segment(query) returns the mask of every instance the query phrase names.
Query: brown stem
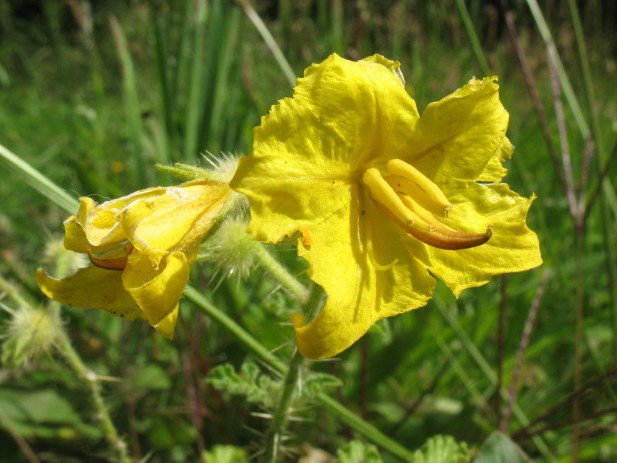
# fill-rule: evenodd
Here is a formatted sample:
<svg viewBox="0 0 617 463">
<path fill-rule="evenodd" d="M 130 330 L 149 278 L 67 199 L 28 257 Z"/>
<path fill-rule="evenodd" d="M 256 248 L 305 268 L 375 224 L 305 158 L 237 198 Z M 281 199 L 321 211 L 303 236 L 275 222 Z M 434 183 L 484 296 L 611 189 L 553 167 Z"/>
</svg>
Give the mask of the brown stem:
<svg viewBox="0 0 617 463">
<path fill-rule="evenodd" d="M 514 17 L 514 13 L 509 9 L 504 15 L 510 39 L 516 53 L 528 92 L 536 113 L 542 134 L 544 139 L 559 183 L 565 196 L 567 189 L 565 180 L 561 168 L 558 154 L 553 142 L 551 133 L 544 108 L 540 99 L 536 83 L 527 60 L 525 53 L 520 43 Z"/>
<path fill-rule="evenodd" d="M 548 280 L 549 273 L 546 269 L 543 274 L 541 282 L 537 289 L 526 320 L 517 352 L 515 365 L 513 371 L 509 394 L 509 400 L 500 425 L 500 431 L 506 433 L 511 415 L 512 410 L 516 402 L 518 391 L 518 384 L 519 376 L 524 360 L 524 356 L 527 349 L 543 296 Z"/>
<path fill-rule="evenodd" d="M 572 425 L 576 425 L 576 422 L 574 419 L 568 420 L 557 423 L 548 424 L 530 432 L 526 431 L 517 433 L 515 436 L 512 436 L 513 440 L 517 441 L 550 431 L 560 429 Z M 583 419 L 583 421 L 593 420 L 608 414 L 617 413 L 617 406 L 613 406 L 586 415 Z"/>
</svg>

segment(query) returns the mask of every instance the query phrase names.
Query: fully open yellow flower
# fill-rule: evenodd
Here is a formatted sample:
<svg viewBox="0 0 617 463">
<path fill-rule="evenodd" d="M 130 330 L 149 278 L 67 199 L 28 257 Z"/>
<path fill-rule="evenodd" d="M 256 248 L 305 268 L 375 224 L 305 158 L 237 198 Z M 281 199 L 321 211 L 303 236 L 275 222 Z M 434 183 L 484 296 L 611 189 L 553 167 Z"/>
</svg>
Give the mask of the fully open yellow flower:
<svg viewBox="0 0 617 463">
<path fill-rule="evenodd" d="M 310 359 L 337 355 L 361 337 L 378 320 L 426 305 L 436 283 L 431 274 L 443 280 L 457 296 L 465 289 L 487 283 L 493 275 L 525 270 L 542 264 L 537 237 L 526 225 L 526 214 L 533 199 L 522 198 L 500 182 L 506 171 L 501 163 L 512 155 L 512 146 L 505 134 L 509 117 L 499 100 L 496 78 L 474 80 L 419 114 L 414 100 L 406 93 L 399 64 L 376 55 L 355 63 L 334 54 L 320 64 L 309 67 L 295 89 L 293 98 L 286 98 L 274 106 L 255 131 L 253 155 L 242 159 L 231 186 L 249 197 L 252 217 L 249 230 L 258 240 L 275 243 L 299 231 L 298 253 L 310 262 L 309 276 L 327 291 L 327 303 L 317 318 L 305 324 L 302 316 L 293 317 L 299 350 Z"/>
<path fill-rule="evenodd" d="M 197 180 L 173 187 L 157 187 L 138 191 L 130 195 L 97 205 L 91 198 L 81 197 L 78 213 L 65 221 L 65 248 L 88 255 L 91 265 L 64 279 L 56 279 L 49 276 L 41 268 L 37 272 L 37 281 L 42 291 L 49 297 L 62 303 L 84 308 L 102 308 L 113 314 L 131 319 L 144 318 L 162 334 L 169 338 L 173 337 L 178 311 L 178 302 L 188 281 L 190 268 L 196 256 L 200 242 L 224 209 L 232 192 L 226 184 Z"/>
</svg>

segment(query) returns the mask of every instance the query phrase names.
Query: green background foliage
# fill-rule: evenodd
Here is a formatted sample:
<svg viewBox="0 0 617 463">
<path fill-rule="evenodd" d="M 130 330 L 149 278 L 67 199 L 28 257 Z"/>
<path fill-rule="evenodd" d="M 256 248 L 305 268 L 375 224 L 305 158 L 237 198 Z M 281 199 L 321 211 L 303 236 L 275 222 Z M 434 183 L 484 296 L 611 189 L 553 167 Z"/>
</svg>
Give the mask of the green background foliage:
<svg viewBox="0 0 617 463">
<path fill-rule="evenodd" d="M 75 197 L 89 195 L 100 201 L 146 187 L 175 181 L 153 165 L 181 162 L 206 166 L 202 153 L 250 154 L 253 128 L 276 100 L 292 94 L 288 73 L 301 77 L 303 69 L 335 52 L 354 60 L 377 52 L 401 62 L 409 93 L 416 98 L 420 110 L 464 84 L 469 78 L 489 73 L 499 75 L 503 103 L 510 113 L 509 136 L 516 148 L 506 181 L 521 195 L 538 195 L 527 222 L 539 235 L 545 265 L 533 271 L 499 278 L 482 288 L 469 290 L 457 301 L 442 284 L 426 308 L 379 323 L 366 337 L 334 361 L 311 364 L 312 391 L 295 403 L 281 458 L 291 461 L 320 450 L 341 462 L 358 452 L 368 461 L 398 461 L 387 452 L 365 443 L 348 444 L 361 435 L 321 408 L 314 398 L 323 390 L 410 451 L 422 452 L 440 439 L 452 452 L 481 461 L 499 461 L 490 452 L 511 451 L 525 461 L 506 434 L 535 461 L 568 462 L 578 446 L 579 461 L 606 462 L 616 461 L 617 307 L 615 252 L 617 201 L 614 188 L 617 129 L 617 36 L 617 5 L 610 1 L 569 2 L 545 1 L 540 5 L 547 29 L 534 13 L 535 1 L 485 1 L 343 0 L 253 1 L 252 8 L 279 48 L 269 45 L 248 15 L 248 3 L 219 0 L 101 2 L 0 0 L 0 142 Z M 94 372 L 113 380 L 103 382 L 104 398 L 133 458 L 154 462 L 229 461 L 259 454 L 282 380 L 281 374 L 254 360 L 242 341 L 185 300 L 175 341 L 161 339 L 144 322 L 127 323 L 103 313 L 67 308 L 61 314 L 77 352 Z M 0 370 L 0 451 L 3 461 L 107 461 L 110 455 L 81 384 L 61 360 L 46 354 L 20 370 L 5 364 Z M 32 276 L 38 265 L 55 266 L 46 249 L 61 235 L 65 212 L 15 175 L 4 175 L 0 187 L 0 290 L 9 295 L 0 302 L 16 311 L 14 291 L 30 306 L 46 306 Z M 296 304 L 258 271 L 243 281 L 224 278 L 227 271 L 207 262 L 194 270 L 191 281 L 197 289 L 285 363 L 291 356 L 293 333 L 287 319 Z M 272 252 L 303 279 L 305 268 L 290 243 Z M 551 74 L 546 32 L 551 34 L 563 67 Z M 588 209 L 583 224 L 571 206 L 581 184 Z M 572 167 L 572 184 L 563 188 L 559 178 L 569 178 L 563 160 Z M 506 25 L 509 13 L 516 24 L 516 41 Z M 536 101 L 529 92 L 529 75 L 538 89 Z M 535 110 L 544 107 L 545 132 Z M 509 405 L 510 391 L 516 391 L 516 406 Z M 533 328 L 521 349 L 525 327 Z M 561 82 L 562 94 L 557 98 L 554 83 Z M 2 311 L 0 322 L 6 324 L 10 313 Z"/>
</svg>

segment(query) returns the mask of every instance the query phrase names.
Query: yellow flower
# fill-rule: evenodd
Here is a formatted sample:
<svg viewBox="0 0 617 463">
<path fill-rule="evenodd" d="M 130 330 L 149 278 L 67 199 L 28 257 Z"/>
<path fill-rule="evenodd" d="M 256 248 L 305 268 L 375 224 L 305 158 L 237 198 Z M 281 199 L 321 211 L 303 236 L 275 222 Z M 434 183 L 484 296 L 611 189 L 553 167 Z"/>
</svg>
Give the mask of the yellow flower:
<svg viewBox="0 0 617 463">
<path fill-rule="evenodd" d="M 91 265 L 66 278 L 56 279 L 48 276 L 44 270 L 38 269 L 36 277 L 41 290 L 49 297 L 62 303 L 84 308 L 100 308 L 127 319 L 144 318 L 164 336 L 172 339 L 178 313 L 178 302 L 188 281 L 190 268 L 195 258 L 201 240 L 224 210 L 232 193 L 227 184 L 198 180 L 173 187 L 157 187 L 138 191 L 130 195 L 97 205 L 91 198 L 81 197 L 78 213 L 65 221 L 65 248 L 88 255 Z"/>
<path fill-rule="evenodd" d="M 307 358 L 322 358 L 336 355 L 354 343 L 378 320 L 426 305 L 436 284 L 432 274 L 445 282 L 457 296 L 465 289 L 487 283 L 493 275 L 525 270 L 542 264 L 537 237 L 524 223 L 533 198 L 522 198 L 500 182 L 506 171 L 501 163 L 512 155 L 512 146 L 505 134 L 509 117 L 499 100 L 496 78 L 474 80 L 419 114 L 414 100 L 406 93 L 399 64 L 376 55 L 355 63 L 335 55 L 307 69 L 295 88 L 293 98 L 285 98 L 274 106 L 255 131 L 253 155 L 242 159 L 231 186 L 249 197 L 252 219 L 248 230 L 260 241 L 277 242 L 298 232 L 298 253 L 310 262 L 309 276 L 327 291 L 327 302 L 321 313 L 307 325 L 301 315 L 293 317 L 298 347 Z"/>
</svg>

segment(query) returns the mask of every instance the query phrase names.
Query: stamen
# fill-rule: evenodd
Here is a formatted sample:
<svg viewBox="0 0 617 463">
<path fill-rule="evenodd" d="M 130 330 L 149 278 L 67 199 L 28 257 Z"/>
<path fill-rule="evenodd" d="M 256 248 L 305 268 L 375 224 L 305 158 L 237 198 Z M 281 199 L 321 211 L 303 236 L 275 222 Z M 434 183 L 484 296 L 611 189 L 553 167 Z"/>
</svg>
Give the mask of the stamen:
<svg viewBox="0 0 617 463">
<path fill-rule="evenodd" d="M 391 186 L 398 192 L 404 193 L 412 197 L 419 204 L 430 212 L 439 216 L 446 216 L 451 207 L 450 203 L 441 189 L 432 181 L 411 165 L 399 159 L 394 159 L 387 162 L 388 171 L 392 174 L 385 178 Z"/>
<path fill-rule="evenodd" d="M 405 225 L 410 219 L 408 209 L 391 186 L 385 180 L 377 168 L 368 168 L 363 175 L 363 182 L 368 188 L 371 198 L 388 211 L 393 217 L 393 219 Z"/>
<path fill-rule="evenodd" d="M 106 251 L 94 254 L 89 251 L 88 256 L 92 264 L 100 268 L 111 270 L 124 270 L 127 264 L 128 256 L 134 248 L 131 244 L 126 244 L 121 247 L 116 247 Z M 113 255 L 117 255 L 119 254 L 124 254 L 119 257 L 112 257 Z"/>
<path fill-rule="evenodd" d="M 384 209 L 387 214 L 406 232 L 423 242 L 434 247 L 447 250 L 459 250 L 478 246 L 487 242 L 493 233 L 489 226 L 485 233 L 469 233 L 452 230 L 446 227 L 429 212 L 407 194 L 398 194 L 376 168 L 370 168 L 363 174 L 363 182 L 366 186 L 373 200 Z M 370 246 L 370 239 L 366 241 Z"/>
<path fill-rule="evenodd" d="M 492 237 L 492 229 L 489 225 L 485 233 L 470 233 L 453 230 L 446 227 L 420 206 L 411 198 L 405 195 L 401 195 L 402 202 L 408 207 L 410 211 L 419 217 L 429 229 L 410 223 L 404 228 L 408 233 L 427 244 L 440 249 L 451 250 L 456 250 L 465 249 L 478 246 L 487 242 Z"/>
</svg>

